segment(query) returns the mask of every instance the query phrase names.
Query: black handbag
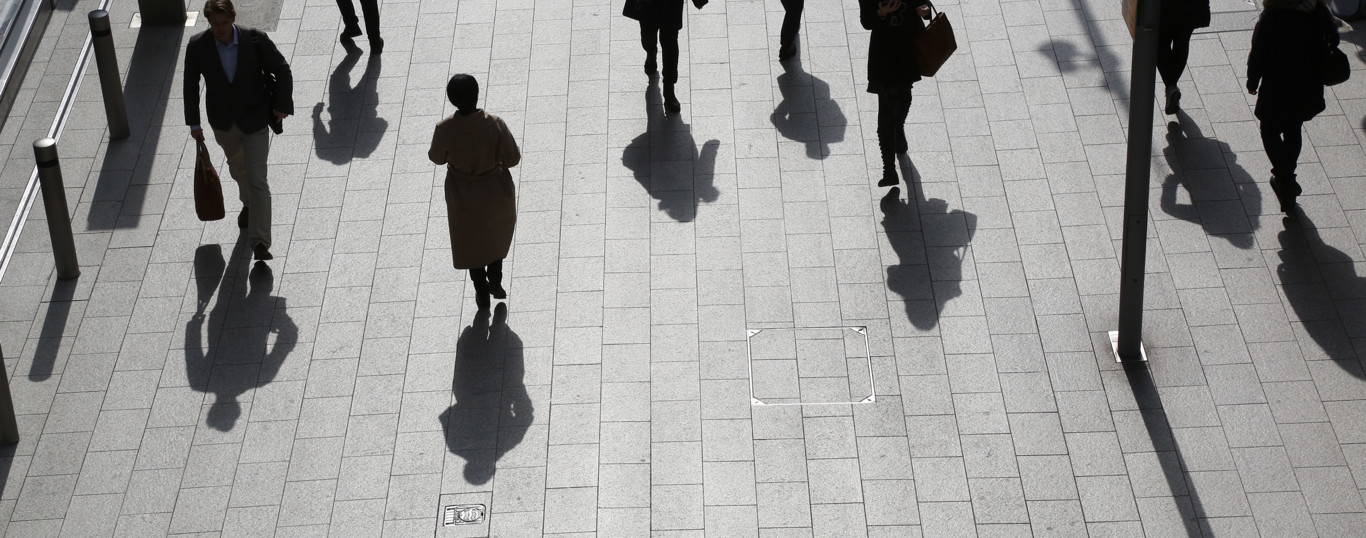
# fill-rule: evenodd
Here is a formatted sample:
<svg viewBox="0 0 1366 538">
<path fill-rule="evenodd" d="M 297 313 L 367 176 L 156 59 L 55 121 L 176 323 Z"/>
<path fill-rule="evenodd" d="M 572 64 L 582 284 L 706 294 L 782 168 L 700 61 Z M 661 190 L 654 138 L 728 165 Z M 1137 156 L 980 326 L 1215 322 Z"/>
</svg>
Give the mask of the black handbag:
<svg viewBox="0 0 1366 538">
<path fill-rule="evenodd" d="M 634 20 L 641 21 L 646 20 L 650 15 L 653 10 L 656 0 L 627 0 L 623 9 L 623 15 Z"/>
<path fill-rule="evenodd" d="M 1321 73 L 1322 83 L 1327 86 L 1332 86 L 1340 84 L 1347 81 L 1350 77 L 1351 73 L 1351 67 L 1347 56 L 1337 47 L 1330 47 L 1322 60 Z"/>
</svg>

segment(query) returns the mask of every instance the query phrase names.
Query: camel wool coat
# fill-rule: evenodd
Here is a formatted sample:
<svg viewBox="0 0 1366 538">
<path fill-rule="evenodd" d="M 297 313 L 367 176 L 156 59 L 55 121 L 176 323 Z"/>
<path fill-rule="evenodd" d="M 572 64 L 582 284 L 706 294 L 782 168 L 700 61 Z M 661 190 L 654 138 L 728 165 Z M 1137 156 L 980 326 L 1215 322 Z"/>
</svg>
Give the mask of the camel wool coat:
<svg viewBox="0 0 1366 538">
<path fill-rule="evenodd" d="M 520 151 L 504 120 L 480 109 L 468 114 L 458 113 L 437 123 L 429 153 L 430 161 L 448 168 L 444 186 L 454 267 L 459 270 L 481 267 L 505 258 L 510 249 L 516 222 L 515 188 L 509 169 L 520 162 Z"/>
</svg>

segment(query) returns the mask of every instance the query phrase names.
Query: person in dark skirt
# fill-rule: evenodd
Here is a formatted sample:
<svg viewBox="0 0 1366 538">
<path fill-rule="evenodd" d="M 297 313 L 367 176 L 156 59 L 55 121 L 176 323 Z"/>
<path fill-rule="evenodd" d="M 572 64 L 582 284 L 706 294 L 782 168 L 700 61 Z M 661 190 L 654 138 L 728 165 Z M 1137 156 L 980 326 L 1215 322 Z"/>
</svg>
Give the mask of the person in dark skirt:
<svg viewBox="0 0 1366 538">
<path fill-rule="evenodd" d="M 1196 29 L 1209 26 L 1211 19 L 1209 0 L 1181 0 L 1176 2 L 1164 2 L 1160 11 L 1161 18 L 1158 35 L 1159 43 L 1157 68 L 1165 87 L 1166 102 L 1165 107 L 1165 114 L 1176 114 L 1180 107 L 1179 102 L 1181 93 L 1176 85 L 1186 67 L 1189 54 L 1190 39 Z"/>
<path fill-rule="evenodd" d="M 917 37 L 924 32 L 925 21 L 930 15 L 931 3 L 927 0 L 860 0 L 860 22 L 864 28 L 871 31 L 868 58 L 868 92 L 878 95 L 878 118 L 877 133 L 884 175 L 877 185 L 887 187 L 898 185 L 899 180 L 894 161 L 894 155 L 908 150 L 904 129 L 912 98 L 912 85 L 922 79 L 915 50 Z"/>
<path fill-rule="evenodd" d="M 683 25 L 684 0 L 627 0 L 623 11 L 624 15 L 639 22 L 642 46 L 648 55 L 643 70 L 652 78 L 657 70 L 657 43 L 663 50 L 663 77 L 664 87 L 663 92 L 666 110 L 674 113 L 682 109 L 675 93 L 675 86 L 678 76 L 678 66 L 679 54 L 678 35 Z M 701 9 L 710 0 L 691 0 L 697 9 Z"/>
<path fill-rule="evenodd" d="M 801 25 L 802 14 L 804 7 L 804 0 L 781 0 L 785 13 L 780 35 L 779 60 L 785 60 L 791 58 L 797 53 L 796 38 Z"/>
<path fill-rule="evenodd" d="M 1319 58 L 1325 58 L 1329 48 L 1337 46 L 1340 40 L 1333 17 L 1321 0 L 1265 0 L 1263 12 L 1254 30 L 1248 61 L 1247 92 L 1258 97 L 1254 112 L 1260 123 L 1260 134 L 1272 167 L 1270 184 L 1284 213 L 1291 214 L 1296 204 L 1295 199 L 1302 191 L 1294 173 L 1302 146 L 1302 125 L 1326 109 L 1324 87 Z"/>
</svg>

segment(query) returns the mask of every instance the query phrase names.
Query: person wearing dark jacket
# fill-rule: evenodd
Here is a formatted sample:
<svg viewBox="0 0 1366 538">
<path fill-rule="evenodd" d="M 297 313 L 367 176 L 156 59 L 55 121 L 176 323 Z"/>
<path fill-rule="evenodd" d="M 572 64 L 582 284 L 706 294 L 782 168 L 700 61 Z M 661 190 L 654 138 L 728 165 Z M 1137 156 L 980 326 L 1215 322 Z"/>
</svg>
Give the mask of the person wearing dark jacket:
<svg viewBox="0 0 1366 538">
<path fill-rule="evenodd" d="M 652 78 L 657 71 L 656 52 L 656 42 L 663 50 L 664 62 L 663 73 L 665 108 L 672 113 L 682 109 L 675 93 L 679 55 L 678 34 L 683 25 L 684 0 L 627 0 L 623 11 L 624 15 L 639 22 L 642 46 L 648 55 L 643 70 Z M 691 0 L 697 9 L 701 9 L 710 0 Z"/>
<path fill-rule="evenodd" d="M 1321 0 L 1265 0 L 1263 12 L 1254 30 L 1248 61 L 1247 92 L 1257 96 L 1255 114 L 1259 121 L 1261 138 L 1272 167 L 1270 184 L 1278 199 L 1283 212 L 1291 214 L 1295 206 L 1295 199 L 1302 191 L 1294 173 L 1302 146 L 1302 125 L 1326 109 L 1320 59 L 1325 57 L 1330 47 L 1338 46 L 1339 37 L 1333 17 Z"/>
<path fill-rule="evenodd" d="M 931 3 L 927 0 L 860 0 L 860 22 L 864 28 L 871 31 L 867 71 L 868 82 L 867 91 L 878 95 L 878 118 L 877 133 L 884 175 L 877 185 L 886 187 L 898 185 L 899 180 L 894 161 L 895 154 L 908 151 L 904 128 L 912 98 L 912 85 L 922 79 L 915 50 L 917 37 L 924 32 L 925 24 L 923 20 L 929 18 Z"/>
<path fill-rule="evenodd" d="M 1166 90 L 1165 114 L 1176 114 L 1180 107 L 1179 102 L 1181 95 L 1177 83 L 1185 69 L 1188 61 L 1190 40 L 1195 30 L 1209 26 L 1211 17 L 1209 0 L 1181 0 L 1164 2 L 1160 11 L 1159 40 L 1157 66 Z"/>
<path fill-rule="evenodd" d="M 193 138 L 202 142 L 204 138 L 200 117 L 200 78 L 204 79 L 207 116 L 215 138 L 226 154 L 230 174 L 236 181 L 244 208 L 238 218 L 238 227 L 246 229 L 249 243 L 257 260 L 271 260 L 271 195 L 267 177 L 269 146 L 267 126 L 279 132 L 283 118 L 293 114 L 292 73 L 289 65 L 276 46 L 264 32 L 235 25 L 235 8 L 231 0 L 207 0 L 202 11 L 211 28 L 192 37 L 186 48 L 183 90 L 185 117 Z"/>
</svg>

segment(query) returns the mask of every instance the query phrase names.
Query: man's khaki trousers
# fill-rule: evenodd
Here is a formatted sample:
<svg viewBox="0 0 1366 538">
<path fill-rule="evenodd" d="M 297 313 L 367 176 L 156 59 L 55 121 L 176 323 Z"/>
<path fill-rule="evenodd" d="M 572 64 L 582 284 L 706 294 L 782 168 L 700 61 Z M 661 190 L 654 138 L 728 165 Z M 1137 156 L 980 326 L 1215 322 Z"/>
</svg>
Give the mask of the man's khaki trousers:
<svg viewBox="0 0 1366 538">
<path fill-rule="evenodd" d="M 260 243 L 268 249 L 271 245 L 271 194 L 267 178 L 267 164 L 269 152 L 269 130 L 264 128 L 252 133 L 242 133 L 236 125 L 227 130 L 213 129 L 215 140 L 225 152 L 230 174 L 239 187 L 239 197 L 248 212 L 247 238 L 249 247 Z"/>
</svg>

